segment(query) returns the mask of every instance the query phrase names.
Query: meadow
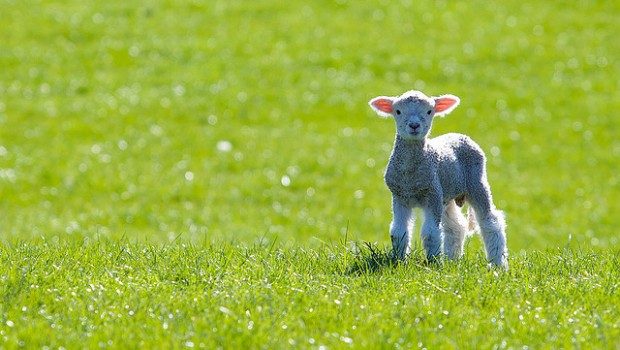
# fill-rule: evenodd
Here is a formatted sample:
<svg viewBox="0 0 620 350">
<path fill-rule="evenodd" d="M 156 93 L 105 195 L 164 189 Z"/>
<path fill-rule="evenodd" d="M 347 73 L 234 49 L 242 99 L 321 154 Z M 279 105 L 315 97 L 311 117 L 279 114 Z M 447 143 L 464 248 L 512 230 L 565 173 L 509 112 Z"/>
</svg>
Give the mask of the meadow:
<svg viewBox="0 0 620 350">
<path fill-rule="evenodd" d="M 224 347 L 365 347 L 494 348 L 620 347 L 618 237 L 620 202 L 618 159 L 620 155 L 617 114 L 620 104 L 620 43 L 617 39 L 620 4 L 612 1 L 546 2 L 352 1 L 140 1 L 0 1 L 0 347 Z M 398 95 L 413 88 L 435 95 L 452 92 L 462 103 L 452 114 L 435 122 L 432 133 L 460 132 L 470 135 L 487 152 L 489 177 L 497 206 L 507 213 L 511 271 L 503 274 L 486 268 L 479 237 L 471 238 L 463 262 L 425 265 L 418 250 L 410 262 L 397 264 L 387 258 L 389 247 L 390 196 L 382 178 L 394 137 L 394 122 L 377 118 L 366 104 L 375 95 Z"/>
</svg>

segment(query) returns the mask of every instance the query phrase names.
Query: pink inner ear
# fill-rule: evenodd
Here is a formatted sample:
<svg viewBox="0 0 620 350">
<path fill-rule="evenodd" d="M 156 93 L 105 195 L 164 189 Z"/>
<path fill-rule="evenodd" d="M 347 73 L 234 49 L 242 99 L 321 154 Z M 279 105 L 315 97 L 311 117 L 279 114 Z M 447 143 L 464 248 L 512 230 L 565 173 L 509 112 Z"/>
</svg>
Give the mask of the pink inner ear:
<svg viewBox="0 0 620 350">
<path fill-rule="evenodd" d="M 442 112 L 448 109 L 454 105 L 458 101 L 456 100 L 451 98 L 443 97 L 444 98 L 439 98 L 435 99 L 435 112 Z"/>
<path fill-rule="evenodd" d="M 391 100 L 387 99 L 380 98 L 375 100 L 372 103 L 373 106 L 379 110 L 386 113 L 392 113 L 393 111 L 393 104 Z"/>
</svg>

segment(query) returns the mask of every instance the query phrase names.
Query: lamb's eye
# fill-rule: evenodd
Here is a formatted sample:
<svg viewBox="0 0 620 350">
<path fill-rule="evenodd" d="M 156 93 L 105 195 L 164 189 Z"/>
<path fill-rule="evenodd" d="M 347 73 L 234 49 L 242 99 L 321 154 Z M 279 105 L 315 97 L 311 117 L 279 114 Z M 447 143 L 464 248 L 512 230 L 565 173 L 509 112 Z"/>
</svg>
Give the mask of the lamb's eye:
<svg viewBox="0 0 620 350">
<path fill-rule="evenodd" d="M 431 110 L 430 109 L 427 113 L 429 116 L 431 114 Z"/>
<path fill-rule="evenodd" d="M 401 111 L 397 109 L 396 112 L 397 115 L 400 115 L 401 113 Z"/>
</svg>

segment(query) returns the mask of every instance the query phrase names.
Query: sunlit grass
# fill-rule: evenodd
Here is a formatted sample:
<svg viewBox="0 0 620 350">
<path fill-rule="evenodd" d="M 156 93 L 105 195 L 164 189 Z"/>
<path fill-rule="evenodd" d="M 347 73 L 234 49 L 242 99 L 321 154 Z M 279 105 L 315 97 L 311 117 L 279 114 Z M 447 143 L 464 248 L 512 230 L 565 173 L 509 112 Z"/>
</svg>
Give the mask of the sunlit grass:
<svg viewBox="0 0 620 350">
<path fill-rule="evenodd" d="M 569 347 L 591 343 L 593 347 L 618 347 L 617 253 L 620 218 L 618 111 L 620 107 L 620 44 L 617 33 L 620 3 L 612 1 L 550 2 L 469 2 L 233 1 L 178 2 L 28 1 L 0 0 L 0 213 L 1 268 L 0 339 L 7 346 L 116 346 L 122 340 L 131 347 L 175 346 L 281 347 L 291 343 L 305 347 L 362 345 L 442 348 L 458 345 L 486 348 L 495 345 Z M 431 94 L 452 93 L 461 97 L 461 107 L 434 124 L 433 135 L 456 131 L 470 135 L 487 152 L 489 176 L 497 206 L 507 214 L 511 272 L 497 275 L 486 269 L 479 238 L 472 239 L 464 262 L 430 267 L 413 258 L 408 264 L 393 264 L 387 255 L 390 196 L 382 178 L 394 135 L 393 122 L 374 117 L 366 102 L 376 95 L 397 95 L 410 88 Z M 350 249 L 353 242 L 362 247 L 360 255 Z"/>
<path fill-rule="evenodd" d="M 495 346 L 522 347 L 578 347 L 613 348 L 619 346 L 618 279 L 620 275 L 618 252 L 595 253 L 561 250 L 519 254 L 513 257 L 510 272 L 502 273 L 488 269 L 482 255 L 470 250 L 464 260 L 457 263 L 427 264 L 415 258 L 406 263 L 392 262 L 387 251 L 378 247 L 360 247 L 346 251 L 341 246 L 324 246 L 317 250 L 269 245 L 243 247 L 226 244 L 153 246 L 120 242 L 73 243 L 63 247 L 45 242 L 14 244 L 0 248 L 2 297 L 0 334 L 6 347 L 50 347 L 135 347 L 268 348 L 294 345 L 304 347 L 341 347 L 350 346 L 428 348 L 446 347 L 487 348 Z"/>
</svg>

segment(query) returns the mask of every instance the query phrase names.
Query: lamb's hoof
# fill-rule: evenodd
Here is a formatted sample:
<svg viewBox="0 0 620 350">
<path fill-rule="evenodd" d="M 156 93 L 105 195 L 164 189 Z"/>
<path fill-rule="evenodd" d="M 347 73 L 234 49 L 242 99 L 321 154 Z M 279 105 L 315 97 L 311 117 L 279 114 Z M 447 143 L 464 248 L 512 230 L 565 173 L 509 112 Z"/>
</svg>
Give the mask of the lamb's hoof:
<svg viewBox="0 0 620 350">
<path fill-rule="evenodd" d="M 441 255 L 437 254 L 439 255 L 427 255 L 426 258 L 426 263 L 429 265 L 441 265 L 442 261 L 443 261 Z"/>
<path fill-rule="evenodd" d="M 446 253 L 445 256 L 447 259 L 447 260 L 455 262 L 461 259 L 462 259 L 463 255 L 464 255 L 462 251 L 461 252 L 453 253 Z"/>
<path fill-rule="evenodd" d="M 401 252 L 397 252 L 396 250 L 391 250 L 387 255 L 389 259 L 390 260 L 395 263 L 405 262 L 408 256 L 408 255 Z"/>
<path fill-rule="evenodd" d="M 508 264 L 508 262 L 506 258 L 503 258 L 499 261 L 491 261 L 488 265 L 489 269 L 500 270 L 506 271 L 509 269 Z"/>
</svg>

